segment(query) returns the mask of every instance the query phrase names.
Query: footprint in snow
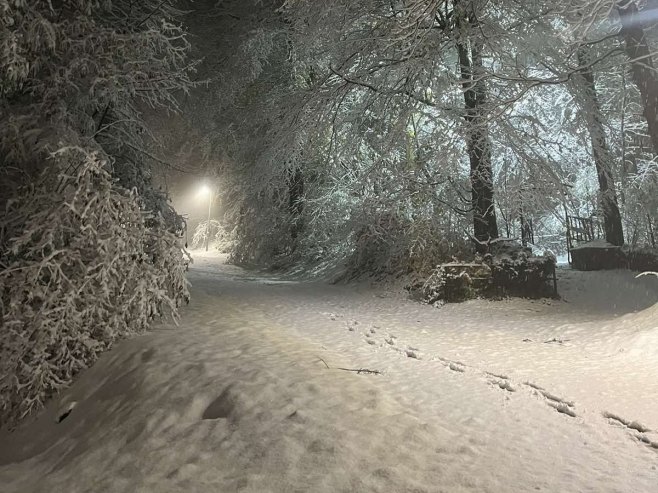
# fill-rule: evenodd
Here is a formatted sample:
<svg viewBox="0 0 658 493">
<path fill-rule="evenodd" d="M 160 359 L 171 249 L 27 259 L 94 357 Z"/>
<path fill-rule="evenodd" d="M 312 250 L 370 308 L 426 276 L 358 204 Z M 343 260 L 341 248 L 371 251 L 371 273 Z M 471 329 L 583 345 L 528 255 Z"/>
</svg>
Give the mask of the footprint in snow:
<svg viewBox="0 0 658 493">
<path fill-rule="evenodd" d="M 509 392 L 516 392 L 516 388 L 509 381 L 509 377 L 503 374 L 498 374 L 487 371 L 483 372 L 489 377 L 494 377 L 492 378 L 488 378 L 489 383 L 500 388 Z"/>
<path fill-rule="evenodd" d="M 558 412 L 575 418 L 577 415 L 573 409 L 565 403 L 560 403 L 548 402 L 548 405 L 552 407 Z"/>
<path fill-rule="evenodd" d="M 55 423 L 60 423 L 69 417 L 75 407 L 76 407 L 77 403 L 76 401 L 71 401 L 60 408 L 55 419 Z"/>
<path fill-rule="evenodd" d="M 227 419 L 234 413 L 236 401 L 233 389 L 233 384 L 230 384 L 221 392 L 219 396 L 210 403 L 202 414 L 202 419 L 206 420 Z"/>
<path fill-rule="evenodd" d="M 509 381 L 505 380 L 499 380 L 501 381 L 494 382 L 500 389 L 505 390 L 509 392 L 516 392 L 516 389 Z"/>
<path fill-rule="evenodd" d="M 421 358 L 417 350 L 407 349 L 405 352 L 406 356 L 410 358 L 420 360 Z"/>
<path fill-rule="evenodd" d="M 547 391 L 538 385 L 531 382 L 525 382 L 526 385 L 534 389 L 536 394 L 544 398 L 547 404 L 558 412 L 571 417 L 578 417 L 574 409 L 575 405 L 574 401 L 569 401 L 555 395 Z"/>
<path fill-rule="evenodd" d="M 607 412 L 603 412 L 603 416 L 611 421 L 611 423 L 618 423 L 630 429 L 636 430 L 641 433 L 649 432 L 652 430 L 637 421 L 627 420 L 615 414 Z"/>
<path fill-rule="evenodd" d="M 652 430 L 638 421 L 631 421 L 609 412 L 604 412 L 603 415 L 611 425 L 619 426 L 627 430 L 635 438 L 641 443 L 658 450 L 658 440 L 653 440 L 646 434 L 652 432 Z"/>
<path fill-rule="evenodd" d="M 486 371 L 485 373 L 490 376 L 496 378 L 504 380 L 508 380 L 509 378 L 507 375 L 494 373 Z"/>
</svg>

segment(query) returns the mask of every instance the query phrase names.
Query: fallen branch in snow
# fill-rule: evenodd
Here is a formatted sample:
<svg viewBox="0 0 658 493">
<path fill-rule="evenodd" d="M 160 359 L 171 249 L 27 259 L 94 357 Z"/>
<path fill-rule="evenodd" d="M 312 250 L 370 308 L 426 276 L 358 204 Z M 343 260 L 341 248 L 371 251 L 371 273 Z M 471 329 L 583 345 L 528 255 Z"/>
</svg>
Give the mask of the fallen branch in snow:
<svg viewBox="0 0 658 493">
<path fill-rule="evenodd" d="M 562 344 L 565 342 L 567 342 L 571 340 L 569 339 L 563 339 L 554 338 L 544 341 L 544 343 L 555 343 Z"/>
<path fill-rule="evenodd" d="M 363 368 L 359 369 L 355 369 L 345 368 L 340 367 L 338 368 L 333 368 L 344 371 L 355 372 L 358 374 L 373 374 L 377 375 L 382 374 L 382 372 L 378 370 L 372 370 Z M 323 362 L 327 369 L 331 369 L 324 359 L 323 359 L 319 357 L 319 360 Z"/>
<path fill-rule="evenodd" d="M 367 374 L 373 374 L 377 375 L 382 373 L 381 371 L 377 370 L 363 369 L 365 368 L 359 369 L 338 368 L 335 369 L 352 372 L 356 372 L 358 374 L 362 374 L 360 373 Z"/>
</svg>

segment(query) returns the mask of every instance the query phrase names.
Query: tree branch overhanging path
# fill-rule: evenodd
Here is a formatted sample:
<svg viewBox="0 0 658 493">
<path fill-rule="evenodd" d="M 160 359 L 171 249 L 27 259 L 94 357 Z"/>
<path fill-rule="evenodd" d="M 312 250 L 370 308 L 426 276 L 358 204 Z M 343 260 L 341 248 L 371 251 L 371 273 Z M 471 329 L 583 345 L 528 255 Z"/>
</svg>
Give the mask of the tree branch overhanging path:
<svg viewBox="0 0 658 493">
<path fill-rule="evenodd" d="M 354 244 L 354 233 L 396 218 L 412 244 L 427 245 L 442 236 L 448 245 L 473 238 L 476 249 L 503 234 L 517 238 L 531 222 L 542 238 L 559 238 L 566 216 L 600 216 L 606 240 L 613 245 L 655 244 L 655 167 L 647 91 L 656 85 L 651 69 L 654 50 L 643 32 L 650 33 L 651 4 L 632 14 L 634 2 L 598 1 L 521 3 L 513 1 L 452 0 L 337 2 L 321 5 L 303 0 L 288 0 L 272 10 L 265 4 L 249 23 L 230 25 L 246 36 L 253 35 L 227 66 L 243 66 L 248 88 L 240 102 L 246 106 L 225 113 L 227 128 L 235 136 L 235 114 L 241 118 L 244 137 L 224 152 L 237 166 L 227 165 L 226 192 L 235 198 L 229 216 L 244 239 L 243 258 L 273 258 L 289 250 L 306 259 L 323 250 L 346 256 Z M 248 217 L 266 224 L 290 224 L 288 228 L 271 229 L 274 247 L 261 242 Z M 285 202 L 295 194 L 288 188 L 291 172 L 304 182 L 304 192 L 294 201 L 305 206 L 293 214 Z M 268 108 L 266 121 L 250 122 L 239 115 Z M 597 98 L 585 97 L 587 81 L 592 81 Z M 598 117 L 590 118 L 592 100 L 599 101 Z M 261 203 L 247 216 L 241 204 Z M 255 184 L 247 178 L 256 175 L 264 177 Z M 398 234 L 381 229 L 382 237 Z M 232 84 L 229 93 L 241 90 Z"/>
</svg>

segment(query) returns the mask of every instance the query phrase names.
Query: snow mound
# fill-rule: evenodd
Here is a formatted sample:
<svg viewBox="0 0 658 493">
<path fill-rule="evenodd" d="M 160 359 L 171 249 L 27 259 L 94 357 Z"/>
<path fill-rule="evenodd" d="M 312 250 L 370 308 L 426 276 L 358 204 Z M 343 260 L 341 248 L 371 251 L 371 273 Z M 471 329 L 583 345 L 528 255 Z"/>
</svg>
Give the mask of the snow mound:
<svg viewBox="0 0 658 493">
<path fill-rule="evenodd" d="M 476 452 L 458 445 L 457 434 L 438 421 L 427 424 L 369 383 L 369 376 L 327 369 L 314 354 L 317 348 L 283 339 L 265 324 L 236 327 L 239 321 L 231 317 L 232 330 L 228 332 L 220 319 L 208 320 L 209 311 L 198 324 L 206 327 L 189 333 L 167 331 L 122 343 L 112 353 L 105 356 L 37 420 L 0 439 L 0 482 L 3 493 L 54 492 L 102 491 L 106 492 L 151 491 L 326 491 L 428 491 L 422 487 L 441 479 L 465 491 L 475 491 L 478 481 L 458 473 L 456 466 L 443 463 L 442 453 L 461 463 Z M 340 356 L 323 351 L 323 358 L 340 367 Z M 442 452 L 436 448 L 436 442 L 446 444 Z"/>
<path fill-rule="evenodd" d="M 626 324 L 634 330 L 635 334 L 627 347 L 626 352 L 629 358 L 651 358 L 658 363 L 658 304 L 638 313 L 626 316 L 624 322 Z"/>
</svg>

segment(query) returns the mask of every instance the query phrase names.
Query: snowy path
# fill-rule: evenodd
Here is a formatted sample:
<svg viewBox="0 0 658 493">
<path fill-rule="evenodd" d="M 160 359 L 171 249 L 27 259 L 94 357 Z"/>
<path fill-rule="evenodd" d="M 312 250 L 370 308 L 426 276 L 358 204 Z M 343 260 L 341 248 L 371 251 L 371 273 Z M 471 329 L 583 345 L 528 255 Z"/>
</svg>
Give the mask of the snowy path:
<svg viewBox="0 0 658 493">
<path fill-rule="evenodd" d="M 568 302 L 478 301 L 436 309 L 401 299 L 398 293 L 355 287 L 279 281 L 200 257 L 190 274 L 194 298 L 179 327 L 167 325 L 146 336 L 118 344 L 37 419 L 12 435 L 0 435 L 0 492 L 8 492 L 372 492 L 525 492 L 529 491 L 658 492 L 658 395 L 658 308 L 650 306 L 658 299 L 657 279 L 634 279 L 627 273 L 561 273 L 560 287 Z M 360 374 L 336 368 L 378 370 L 383 374 Z M 62 423 L 55 423 L 74 401 L 76 405 Z"/>
</svg>

